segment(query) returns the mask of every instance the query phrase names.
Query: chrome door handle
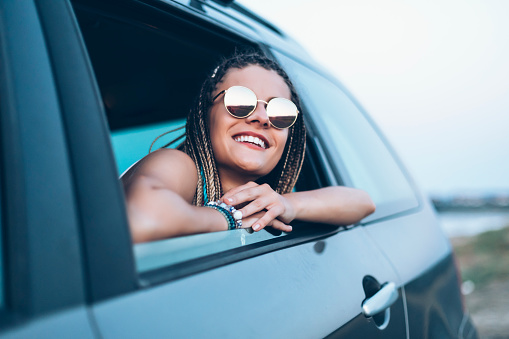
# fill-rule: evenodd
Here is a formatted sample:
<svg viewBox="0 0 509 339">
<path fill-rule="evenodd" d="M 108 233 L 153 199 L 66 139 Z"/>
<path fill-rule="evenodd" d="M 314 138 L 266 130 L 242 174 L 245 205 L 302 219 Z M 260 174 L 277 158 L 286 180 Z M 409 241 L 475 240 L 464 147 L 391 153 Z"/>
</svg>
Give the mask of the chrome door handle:
<svg viewBox="0 0 509 339">
<path fill-rule="evenodd" d="M 365 300 L 362 304 L 362 313 L 367 317 L 371 317 L 377 314 L 382 312 L 388 308 L 395 303 L 399 296 L 396 286 L 393 282 L 389 282 L 384 284 L 380 290 L 375 294 L 371 297 Z"/>
</svg>

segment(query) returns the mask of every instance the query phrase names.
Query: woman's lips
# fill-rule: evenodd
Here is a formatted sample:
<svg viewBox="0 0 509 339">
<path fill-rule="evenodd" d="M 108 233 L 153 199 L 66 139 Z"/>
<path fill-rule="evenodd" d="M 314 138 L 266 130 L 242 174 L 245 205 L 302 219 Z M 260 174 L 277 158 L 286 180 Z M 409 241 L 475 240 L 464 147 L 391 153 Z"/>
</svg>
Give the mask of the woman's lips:
<svg viewBox="0 0 509 339">
<path fill-rule="evenodd" d="M 248 145 L 256 146 L 257 149 L 266 149 L 270 147 L 268 142 L 263 136 L 250 132 L 242 132 L 244 133 L 240 133 L 233 136 L 233 139 L 238 142 L 247 144 Z"/>
</svg>

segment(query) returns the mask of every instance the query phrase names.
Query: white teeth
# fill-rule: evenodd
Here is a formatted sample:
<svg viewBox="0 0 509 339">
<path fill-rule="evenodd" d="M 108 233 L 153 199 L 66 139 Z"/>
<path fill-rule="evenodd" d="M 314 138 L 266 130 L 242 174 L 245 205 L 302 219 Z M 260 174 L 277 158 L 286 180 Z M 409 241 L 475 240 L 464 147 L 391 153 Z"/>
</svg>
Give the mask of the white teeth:
<svg viewBox="0 0 509 339">
<path fill-rule="evenodd" d="M 235 138 L 234 140 L 238 142 L 247 142 L 255 144 L 265 149 L 266 148 L 265 143 L 264 141 L 257 137 L 249 136 L 242 135 Z"/>
<path fill-rule="evenodd" d="M 262 147 L 263 148 L 265 148 L 265 145 L 263 141 L 257 137 L 254 137 L 254 141 L 253 142 L 258 145 Z"/>
</svg>

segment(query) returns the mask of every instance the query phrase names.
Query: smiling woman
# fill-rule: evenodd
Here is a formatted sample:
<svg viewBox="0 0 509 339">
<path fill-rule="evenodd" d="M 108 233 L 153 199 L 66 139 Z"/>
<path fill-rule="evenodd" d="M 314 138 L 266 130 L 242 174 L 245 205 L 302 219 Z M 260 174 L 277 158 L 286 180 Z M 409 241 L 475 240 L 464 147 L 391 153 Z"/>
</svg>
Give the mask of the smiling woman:
<svg viewBox="0 0 509 339">
<path fill-rule="evenodd" d="M 337 224 L 352 224 L 373 212 L 374 204 L 365 191 L 346 187 L 334 186 L 310 191 L 292 192 L 300 172 L 304 158 L 305 140 L 305 129 L 298 96 L 289 78 L 280 66 L 270 59 L 258 53 L 238 53 L 222 62 L 205 81 L 195 106 L 190 112 L 186 125 L 186 138 L 177 150 L 161 148 L 145 157 L 123 175 L 122 179 L 126 193 L 128 214 L 134 242 L 144 242 L 182 235 L 226 230 L 240 228 L 251 228 L 256 232 L 267 226 L 286 232 L 292 231 L 291 221 L 298 220 Z"/>
</svg>

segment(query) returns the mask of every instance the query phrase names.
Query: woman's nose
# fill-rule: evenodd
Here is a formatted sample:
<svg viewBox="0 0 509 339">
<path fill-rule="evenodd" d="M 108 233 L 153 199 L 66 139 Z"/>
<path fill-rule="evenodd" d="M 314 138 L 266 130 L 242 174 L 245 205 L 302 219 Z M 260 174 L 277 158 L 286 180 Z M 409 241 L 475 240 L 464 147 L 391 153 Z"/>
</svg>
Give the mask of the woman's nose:
<svg viewBox="0 0 509 339">
<path fill-rule="evenodd" d="M 270 123 L 266 110 L 267 102 L 266 102 L 262 100 L 256 100 L 258 101 L 257 106 L 255 110 L 251 115 L 246 118 L 248 123 L 259 123 L 262 127 L 267 128 L 265 127 L 270 127 Z"/>
</svg>

